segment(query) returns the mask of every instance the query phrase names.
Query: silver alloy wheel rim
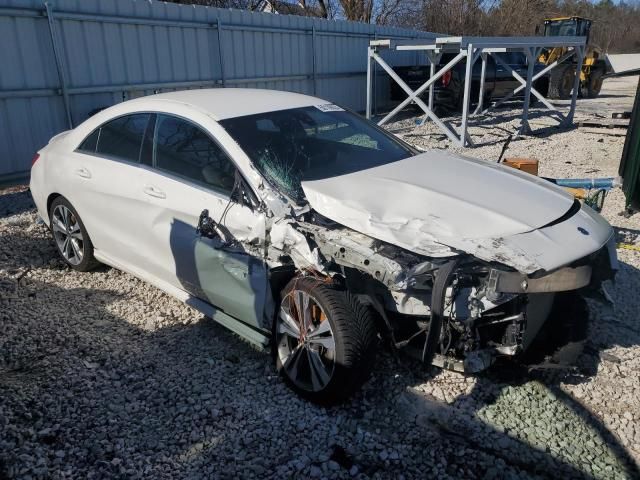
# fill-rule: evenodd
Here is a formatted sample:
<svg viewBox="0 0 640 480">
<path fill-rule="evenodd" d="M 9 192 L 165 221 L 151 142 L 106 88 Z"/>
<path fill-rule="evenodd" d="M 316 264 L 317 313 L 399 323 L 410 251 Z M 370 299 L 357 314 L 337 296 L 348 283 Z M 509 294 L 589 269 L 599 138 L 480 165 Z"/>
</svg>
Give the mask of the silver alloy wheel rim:
<svg viewBox="0 0 640 480">
<path fill-rule="evenodd" d="M 312 392 L 317 392 L 323 390 L 331 380 L 335 369 L 335 341 L 329 319 L 320 305 L 308 292 L 293 289 L 282 302 L 276 322 L 276 332 L 278 344 L 277 351 L 281 365 L 286 375 L 295 385 L 304 390 Z"/>
<path fill-rule="evenodd" d="M 77 265 L 81 263 L 84 255 L 84 241 L 79 222 L 75 214 L 67 207 L 63 205 L 57 205 L 53 211 L 52 220 L 52 227 L 55 240 L 59 250 L 63 257 L 72 265 Z"/>
</svg>

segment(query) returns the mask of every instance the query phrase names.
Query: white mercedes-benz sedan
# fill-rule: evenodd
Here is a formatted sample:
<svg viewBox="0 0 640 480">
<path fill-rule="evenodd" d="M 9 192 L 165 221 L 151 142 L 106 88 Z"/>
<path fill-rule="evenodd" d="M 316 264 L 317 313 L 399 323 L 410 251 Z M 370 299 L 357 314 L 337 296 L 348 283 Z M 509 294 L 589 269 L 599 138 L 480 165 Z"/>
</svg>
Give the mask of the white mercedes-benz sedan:
<svg viewBox="0 0 640 480">
<path fill-rule="evenodd" d="M 612 228 L 603 218 L 548 181 L 506 167 L 435 150 L 423 154 L 359 116 L 319 98 L 287 92 L 245 89 L 209 89 L 165 93 L 128 101 L 103 110 L 74 129 L 55 136 L 34 158 L 30 188 L 40 216 L 51 230 L 60 254 L 69 267 L 84 272 L 101 263 L 129 272 L 184 301 L 263 349 L 270 346 L 278 369 L 289 386 L 310 400 L 325 403 L 340 401 L 358 389 L 373 367 L 373 357 L 382 339 L 428 363 L 467 372 L 481 371 L 501 356 L 515 356 L 526 350 L 551 313 L 558 292 L 597 290 L 617 269 Z"/>
</svg>

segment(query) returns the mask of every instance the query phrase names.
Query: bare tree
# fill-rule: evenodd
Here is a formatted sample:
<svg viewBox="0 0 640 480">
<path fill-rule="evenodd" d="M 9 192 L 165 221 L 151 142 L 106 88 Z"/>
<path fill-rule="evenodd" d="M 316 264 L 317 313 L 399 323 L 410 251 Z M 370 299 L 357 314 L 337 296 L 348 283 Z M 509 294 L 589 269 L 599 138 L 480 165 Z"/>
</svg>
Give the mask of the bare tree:
<svg viewBox="0 0 640 480">
<path fill-rule="evenodd" d="M 404 0 L 383 0 L 379 2 L 375 8 L 374 19 L 374 23 L 384 25 L 397 23 L 397 19 L 401 16 L 413 10 L 413 8 L 410 1 Z"/>
<path fill-rule="evenodd" d="M 322 18 L 334 18 L 334 13 L 335 9 L 333 3 L 330 2 L 330 0 L 298 0 L 298 4 L 308 11 L 313 12 L 313 16 L 316 16 Z"/>
<path fill-rule="evenodd" d="M 167 0 L 174 3 L 183 4 L 187 4 L 208 6 L 222 8 L 250 9 L 254 9 L 259 0 Z"/>
<path fill-rule="evenodd" d="M 392 18 L 392 23 L 407 27 L 441 33 L 459 35 L 513 35 L 517 36 L 536 35 L 536 26 L 542 26 L 545 18 L 568 16 L 582 16 L 593 20 L 590 42 L 608 52 L 640 52 L 640 0 L 629 0 L 616 3 L 610 0 L 601 0 L 597 2 L 586 0 L 403 0 L 405 10 Z"/>
<path fill-rule="evenodd" d="M 488 2 L 484 0 L 424 0 L 415 2 L 417 6 L 416 10 L 406 12 L 403 23 L 414 28 L 447 34 L 458 34 L 475 35 L 483 33 L 481 28 L 486 14 L 485 6 Z"/>
<path fill-rule="evenodd" d="M 278 0 L 299 4 L 315 16 L 370 23 L 394 25 L 447 34 L 462 35 L 534 35 L 545 18 L 575 15 L 593 19 L 591 36 L 592 43 L 609 52 L 640 52 L 640 0 L 624 0 L 615 3 L 611 0 L 389 0 Z M 255 9 L 260 0 L 168 0 L 176 3 L 205 5 L 224 8 Z"/>
<path fill-rule="evenodd" d="M 346 20 L 370 23 L 373 7 L 373 0 L 340 0 L 340 4 L 342 8 L 343 14 Z"/>
<path fill-rule="evenodd" d="M 413 0 L 338 0 L 341 8 L 337 15 L 347 20 L 380 24 L 393 24 L 398 23 L 398 18 L 409 9 L 414 9 Z"/>
</svg>

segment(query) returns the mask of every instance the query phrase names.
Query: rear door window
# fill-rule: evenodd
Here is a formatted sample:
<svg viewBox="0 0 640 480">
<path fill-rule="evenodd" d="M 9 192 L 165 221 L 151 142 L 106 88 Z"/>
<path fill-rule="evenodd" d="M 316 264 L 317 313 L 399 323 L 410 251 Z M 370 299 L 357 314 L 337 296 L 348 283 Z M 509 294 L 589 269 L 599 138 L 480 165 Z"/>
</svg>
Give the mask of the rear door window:
<svg viewBox="0 0 640 480">
<path fill-rule="evenodd" d="M 117 118 L 103 125 L 100 129 L 97 141 L 96 153 L 107 156 L 131 162 L 138 163 L 140 160 L 141 150 L 144 134 L 151 115 L 150 113 L 129 115 Z"/>
<path fill-rule="evenodd" d="M 97 128 L 87 137 L 85 139 L 78 148 L 79 151 L 90 153 L 95 153 L 96 151 L 97 143 L 100 131 L 100 128 Z"/>
</svg>

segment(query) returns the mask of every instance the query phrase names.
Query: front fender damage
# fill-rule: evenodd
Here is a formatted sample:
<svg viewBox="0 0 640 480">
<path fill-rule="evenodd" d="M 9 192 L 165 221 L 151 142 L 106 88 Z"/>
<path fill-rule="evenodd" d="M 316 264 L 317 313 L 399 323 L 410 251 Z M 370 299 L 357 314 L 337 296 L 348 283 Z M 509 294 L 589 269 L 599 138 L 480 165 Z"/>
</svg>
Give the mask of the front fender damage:
<svg viewBox="0 0 640 480">
<path fill-rule="evenodd" d="M 421 243 L 420 252 L 415 252 L 355 231 L 308 210 L 298 216 L 292 215 L 274 220 L 270 227 L 266 251 L 267 263 L 273 267 L 290 266 L 294 274 L 320 274 L 334 277 L 376 311 L 393 346 L 436 365 L 460 371 L 475 372 L 489 367 L 498 356 L 513 356 L 522 352 L 549 315 L 555 292 L 578 289 L 589 285 L 592 276 L 591 257 L 584 257 L 580 262 L 547 272 L 513 242 L 496 239 L 479 241 L 461 240 L 456 244 L 468 247 L 463 250 L 438 243 L 432 239 Z M 424 254 L 428 242 L 432 246 L 431 255 Z"/>
</svg>

